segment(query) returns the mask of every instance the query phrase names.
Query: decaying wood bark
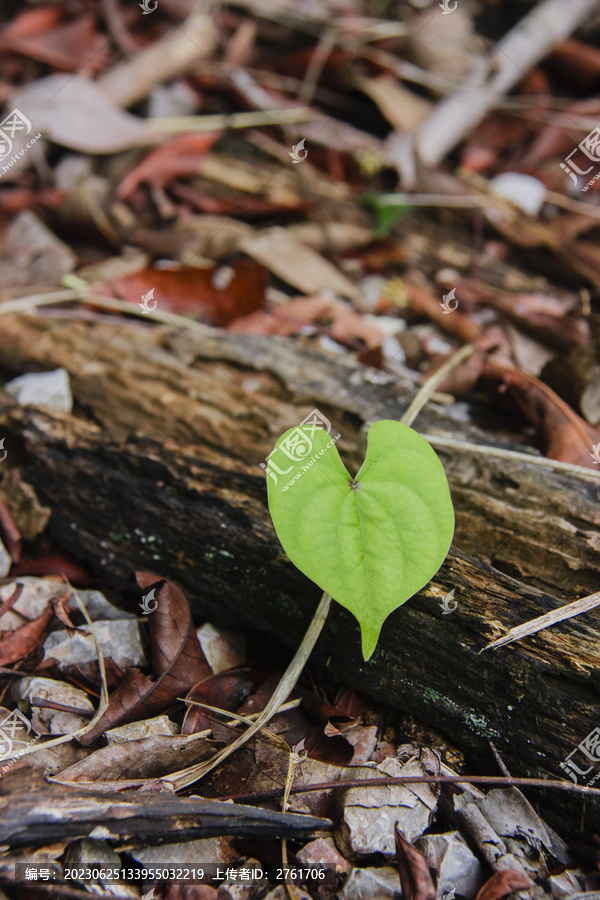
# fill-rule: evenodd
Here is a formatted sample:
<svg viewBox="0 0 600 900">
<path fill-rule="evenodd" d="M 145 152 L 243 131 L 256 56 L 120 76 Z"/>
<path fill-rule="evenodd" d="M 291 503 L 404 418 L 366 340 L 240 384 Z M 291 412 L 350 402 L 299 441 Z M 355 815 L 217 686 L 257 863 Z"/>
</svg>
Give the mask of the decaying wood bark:
<svg viewBox="0 0 600 900">
<path fill-rule="evenodd" d="M 56 840 L 58 821 L 61 839 L 88 837 L 90 833 L 102 831 L 102 837 L 122 842 L 131 840 L 154 844 L 192 840 L 223 835 L 233 835 L 264 839 L 280 837 L 297 838 L 309 836 L 313 831 L 330 828 L 330 820 L 301 814 L 283 813 L 260 808 L 206 800 L 199 797 L 181 798 L 165 792 L 109 794 L 79 787 L 64 787 L 53 784 L 39 784 L 27 769 L 26 784 L 20 783 L 18 792 L 8 783 L 0 794 L 0 839 L 2 844 L 14 848 L 52 843 Z"/>
<path fill-rule="evenodd" d="M 222 623 L 257 627 L 276 634 L 293 649 L 316 607 L 320 592 L 286 560 L 269 521 L 263 472 L 259 468 L 278 435 L 317 407 L 342 435 L 337 445 L 349 468 L 356 471 L 365 451 L 367 425 L 381 418 L 399 418 L 415 392 L 410 382 L 361 367 L 353 361 L 279 339 L 228 335 L 200 327 L 189 334 L 173 328 L 7 316 L 0 321 L 0 366 L 12 374 L 64 365 L 71 372 L 76 408 L 72 416 L 19 407 L 0 393 L 0 432 L 22 448 L 13 458 L 53 513 L 50 528 L 56 539 L 114 581 L 141 567 L 181 582 L 196 614 Z M 600 566 L 600 479 L 591 471 L 564 473 L 518 460 L 502 459 L 435 445 L 448 474 L 457 514 L 457 530 L 452 552 L 431 584 L 388 618 L 377 652 L 368 664 L 362 661 L 356 620 L 338 606 L 328 627 L 323 658 L 332 676 L 443 731 L 485 771 L 497 773 L 488 742 L 493 740 L 513 775 L 560 777 L 560 762 L 596 727 L 600 687 L 600 629 L 596 610 L 495 652 L 479 653 L 484 645 L 515 625 L 598 589 Z M 429 404 L 414 424 L 421 433 L 499 444 L 494 438 L 464 423 L 456 412 Z M 531 792 L 551 822 L 569 820 L 573 829 L 588 829 L 600 807 L 596 802 Z M 443 616 L 439 601 L 454 588 L 458 611 Z"/>
</svg>

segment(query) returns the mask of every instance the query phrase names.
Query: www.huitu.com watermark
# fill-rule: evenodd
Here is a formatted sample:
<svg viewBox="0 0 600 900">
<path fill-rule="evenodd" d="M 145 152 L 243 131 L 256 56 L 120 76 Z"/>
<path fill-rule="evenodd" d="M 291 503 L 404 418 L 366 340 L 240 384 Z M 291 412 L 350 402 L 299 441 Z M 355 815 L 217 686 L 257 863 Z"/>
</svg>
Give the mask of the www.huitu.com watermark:
<svg viewBox="0 0 600 900">
<path fill-rule="evenodd" d="M 585 192 L 600 178 L 600 171 L 596 172 L 592 179 L 580 186 L 577 176 L 586 177 L 600 165 L 600 126 L 596 126 L 578 145 L 565 159 L 564 163 L 560 163 L 560 167 L 567 173 L 572 180 L 575 187 Z M 578 163 L 586 165 L 586 169 L 579 168 Z M 577 162 L 572 159 L 575 155 Z M 590 160 L 593 165 L 588 165 Z"/>
<path fill-rule="evenodd" d="M 600 727 L 596 727 L 589 733 L 565 759 L 559 766 L 572 780 L 576 784 L 583 784 L 589 788 L 600 779 Z"/>
<path fill-rule="evenodd" d="M 32 126 L 30 121 L 19 109 L 15 108 L 0 122 L 0 178 L 8 172 L 11 168 L 42 135 L 39 133 L 31 138 L 26 145 L 11 156 L 14 146 L 15 134 L 23 132 L 24 136 L 31 134 Z"/>
<path fill-rule="evenodd" d="M 297 463 L 303 463 L 300 470 L 281 489 L 286 492 L 325 452 L 332 447 L 341 436 L 339 433 L 329 441 L 326 447 L 311 457 L 313 446 L 312 439 L 317 428 L 321 428 L 331 434 L 331 422 L 316 408 L 298 426 L 294 428 L 280 444 L 266 458 L 266 462 L 259 464 L 273 480 L 278 485 L 278 475 L 285 476 L 297 468 Z M 288 465 L 288 469 L 279 468 L 282 465 Z M 291 461 L 292 465 L 287 464 Z"/>
<path fill-rule="evenodd" d="M 19 739 L 19 735 L 24 731 L 26 736 L 31 732 L 32 726 L 31 722 L 17 709 L 8 713 L 0 723 L 0 761 L 6 761 L 6 764 L 0 767 L 0 777 L 6 773 L 14 764 L 19 758 L 27 753 L 30 746 L 39 740 L 40 735 L 36 735 L 25 747 L 15 753 L 14 750 L 14 741 Z"/>
</svg>

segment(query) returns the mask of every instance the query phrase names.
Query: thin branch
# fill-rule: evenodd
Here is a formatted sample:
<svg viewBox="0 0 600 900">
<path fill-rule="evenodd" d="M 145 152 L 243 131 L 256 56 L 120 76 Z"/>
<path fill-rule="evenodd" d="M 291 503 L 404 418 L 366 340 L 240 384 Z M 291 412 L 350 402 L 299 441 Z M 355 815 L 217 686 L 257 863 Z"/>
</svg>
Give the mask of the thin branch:
<svg viewBox="0 0 600 900">
<path fill-rule="evenodd" d="M 389 786 L 411 784 L 476 784 L 540 788 L 578 793 L 588 796 L 600 796 L 600 789 L 572 784 L 566 781 L 497 776 L 404 776 L 324 782 L 307 785 L 298 785 L 291 788 L 291 794 L 349 788 Z M 276 799 L 283 795 L 284 787 L 264 792 L 229 795 L 220 799 L 238 801 L 259 801 Z"/>
</svg>

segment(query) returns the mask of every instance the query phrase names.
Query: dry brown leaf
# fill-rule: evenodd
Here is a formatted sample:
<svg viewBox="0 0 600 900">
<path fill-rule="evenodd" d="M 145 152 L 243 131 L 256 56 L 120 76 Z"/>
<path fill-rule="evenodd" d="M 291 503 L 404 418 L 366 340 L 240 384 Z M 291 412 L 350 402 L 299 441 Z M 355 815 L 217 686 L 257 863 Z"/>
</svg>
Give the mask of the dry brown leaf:
<svg viewBox="0 0 600 900">
<path fill-rule="evenodd" d="M 303 243 L 282 227 L 273 227 L 244 240 L 241 247 L 248 255 L 266 267 L 285 282 L 306 294 L 310 294 L 322 289 L 327 289 L 350 299 L 360 300 L 360 295 L 356 287 L 326 259 Z"/>
<path fill-rule="evenodd" d="M 48 626 L 54 615 L 53 608 L 49 605 L 39 617 L 15 630 L 0 637 L 0 666 L 5 666 L 23 659 L 38 647 Z"/>
<path fill-rule="evenodd" d="M 395 830 L 397 867 L 399 871 L 403 900 L 435 900 L 436 892 L 426 861 L 419 851 L 409 842 L 405 839 L 397 824 Z"/>
<path fill-rule="evenodd" d="M 595 465 L 592 455 L 593 446 L 600 440 L 600 427 L 594 428 L 588 424 L 548 386 L 534 376 L 522 371 L 487 362 L 484 369 L 484 376 L 499 385 L 499 389 L 509 394 L 521 410 L 539 430 L 546 444 L 546 455 L 550 458 L 594 469 Z"/>
<path fill-rule="evenodd" d="M 187 134 L 179 136 L 153 151 L 138 165 L 128 172 L 117 188 L 115 194 L 116 198 L 121 200 L 129 196 L 136 187 L 143 182 L 147 182 L 154 188 L 164 188 L 169 181 L 179 176 L 197 174 L 201 158 L 213 145 L 220 136 L 222 132 L 212 132 L 207 134 Z"/>
<path fill-rule="evenodd" d="M 113 781 L 163 777 L 184 767 L 196 764 L 211 756 L 214 751 L 213 743 L 204 739 L 191 739 L 187 736 L 152 735 L 141 739 L 115 743 L 96 751 L 63 771 L 56 780 L 74 783 L 104 781 Z"/>
<path fill-rule="evenodd" d="M 496 873 L 484 884 L 476 896 L 476 900 L 500 900 L 500 898 L 519 890 L 527 889 L 533 886 L 531 880 L 522 872 L 515 870 L 505 870 Z"/>
<path fill-rule="evenodd" d="M 196 683 L 209 676 L 211 672 L 196 635 L 187 599 L 181 590 L 173 582 L 164 581 L 155 596 L 156 608 L 149 617 L 149 624 L 152 649 L 152 665 L 156 681 L 152 680 L 135 668 L 129 669 L 122 683 L 110 696 L 108 708 L 93 728 L 80 738 L 82 744 L 87 745 L 93 742 L 107 729 L 142 718 L 148 718 L 172 705 L 178 697 L 185 693 Z M 138 584 L 144 590 L 157 583 L 156 576 L 138 574 Z"/>
<path fill-rule="evenodd" d="M 340 300 L 317 297 L 295 298 L 282 305 L 275 307 L 269 312 L 258 312 L 235 321 L 228 329 L 233 332 L 252 334 L 267 334 L 290 335 L 298 333 L 305 326 L 314 325 L 335 340 L 352 345 L 358 340 L 363 341 L 369 349 L 381 346 L 383 336 L 379 329 L 366 322 L 362 315 L 358 314 L 349 306 Z"/>
<path fill-rule="evenodd" d="M 201 314 L 207 322 L 224 327 L 239 317 L 246 316 L 264 307 L 268 278 L 266 268 L 251 260 L 239 259 L 232 263 L 230 271 L 213 267 L 206 268 L 183 266 L 176 269 L 147 269 L 118 279 L 111 284 L 111 291 L 138 305 L 142 296 L 153 290 L 151 295 L 161 311 L 168 311 L 183 315 Z M 222 273 L 226 277 L 222 287 L 218 281 Z"/>
</svg>

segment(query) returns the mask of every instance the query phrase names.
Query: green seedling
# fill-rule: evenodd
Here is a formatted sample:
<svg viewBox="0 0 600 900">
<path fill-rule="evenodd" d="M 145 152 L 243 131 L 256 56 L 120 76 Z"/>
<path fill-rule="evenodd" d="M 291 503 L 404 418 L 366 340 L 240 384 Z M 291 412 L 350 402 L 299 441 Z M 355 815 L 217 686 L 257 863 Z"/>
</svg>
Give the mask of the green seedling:
<svg viewBox="0 0 600 900">
<path fill-rule="evenodd" d="M 304 425 L 287 431 L 276 443 L 275 451 L 281 450 L 292 469 L 286 471 L 287 482 L 268 480 L 269 506 L 275 530 L 290 560 L 332 598 L 353 613 L 360 625 L 364 660 L 371 658 L 386 618 L 430 581 L 445 559 L 454 533 L 454 512 L 447 480 L 440 460 L 428 442 L 405 424 L 385 419 L 370 426 L 366 457 L 355 479 L 348 473 L 329 434 L 322 429 Z M 296 460 L 299 440 L 304 442 L 302 459 Z"/>
</svg>

